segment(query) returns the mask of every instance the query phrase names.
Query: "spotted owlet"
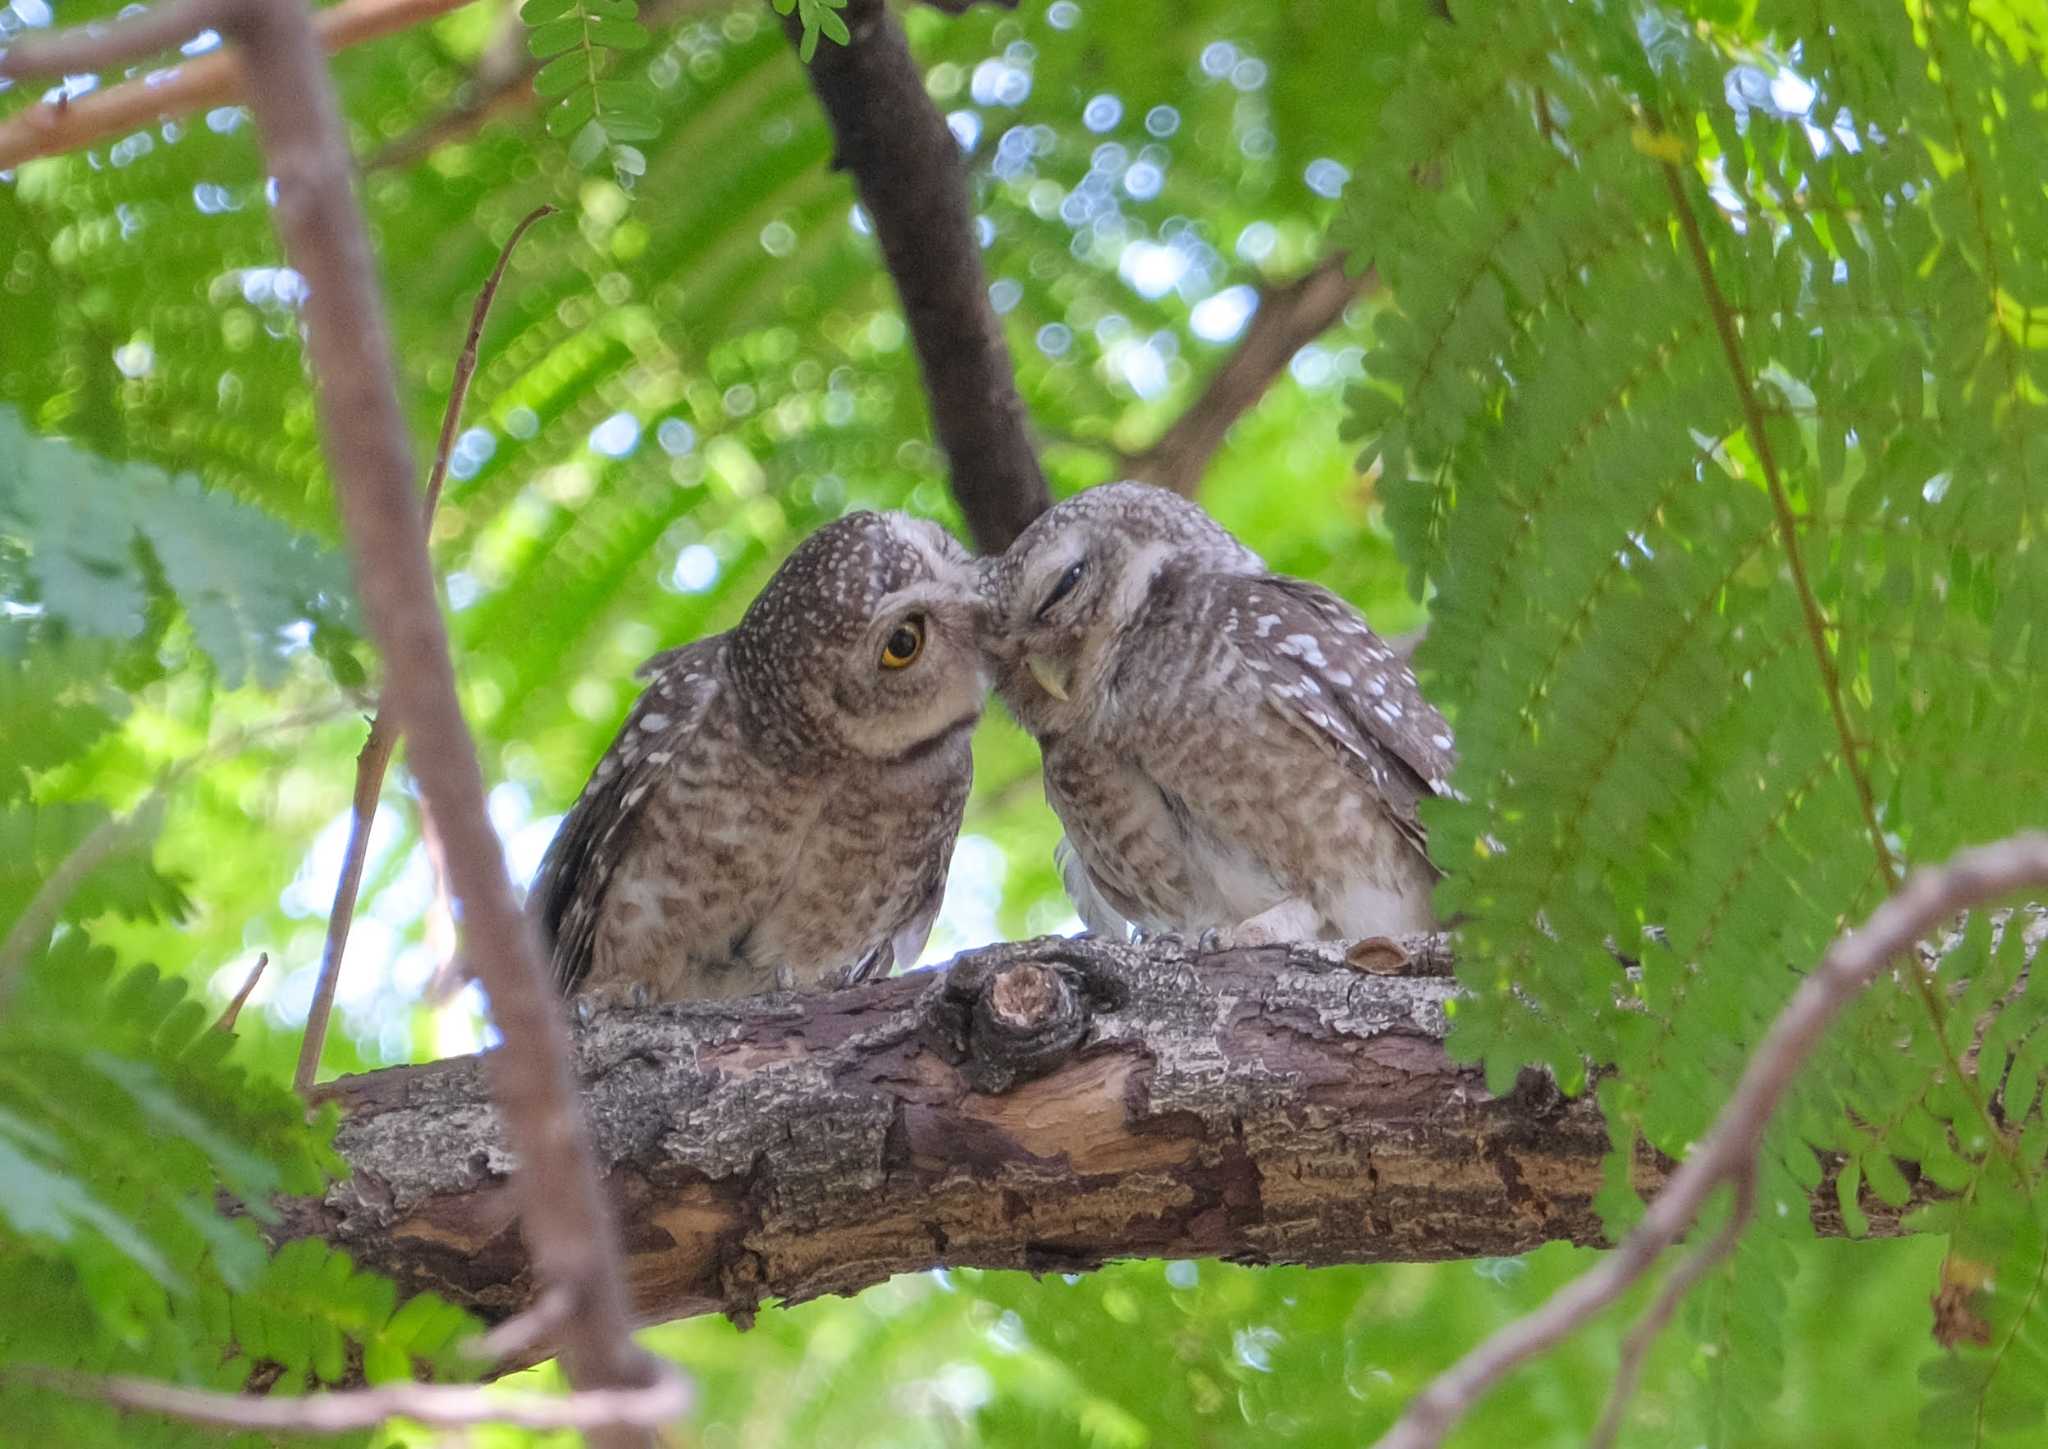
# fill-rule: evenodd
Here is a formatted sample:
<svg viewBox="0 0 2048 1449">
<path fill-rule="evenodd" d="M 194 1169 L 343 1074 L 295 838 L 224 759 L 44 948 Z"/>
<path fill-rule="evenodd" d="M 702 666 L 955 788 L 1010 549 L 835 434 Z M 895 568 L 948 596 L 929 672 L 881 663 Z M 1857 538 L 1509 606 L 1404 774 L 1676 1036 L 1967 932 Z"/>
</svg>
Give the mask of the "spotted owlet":
<svg viewBox="0 0 2048 1449">
<path fill-rule="evenodd" d="M 781 566 L 732 631 L 657 655 L 641 672 L 651 680 L 550 845 L 530 895 L 562 990 L 624 1000 L 709 999 L 870 979 L 918 957 L 937 913 L 971 777 L 970 737 L 989 688 L 982 640 L 985 612 L 969 557 L 939 526 L 902 515 L 858 512 L 816 531 Z"/>
<path fill-rule="evenodd" d="M 1453 742 L 1445 719 L 1422 698 L 1412 671 L 1345 600 L 1316 585 L 1276 574 L 1193 503 L 1161 489 L 1123 482 L 1086 491 L 1043 513 L 983 575 L 992 606 L 998 694 L 1041 745 L 1046 795 L 1066 829 L 1058 856 L 1069 893 L 1090 928 L 1120 936 L 1125 926 L 1239 944 L 1431 930 L 1435 872 L 1427 857 L 1417 802 L 1447 789 Z"/>
</svg>

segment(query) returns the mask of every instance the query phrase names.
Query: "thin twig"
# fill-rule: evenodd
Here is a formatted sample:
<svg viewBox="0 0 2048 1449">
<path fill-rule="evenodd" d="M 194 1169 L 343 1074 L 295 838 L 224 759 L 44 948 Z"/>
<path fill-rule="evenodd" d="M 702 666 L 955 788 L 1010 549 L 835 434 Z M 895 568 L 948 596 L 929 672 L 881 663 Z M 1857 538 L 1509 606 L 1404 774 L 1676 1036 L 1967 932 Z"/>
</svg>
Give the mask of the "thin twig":
<svg viewBox="0 0 2048 1449">
<path fill-rule="evenodd" d="M 0 1379 L 27 1382 L 78 1397 L 224 1429 L 279 1433 L 345 1433 L 376 1427 L 395 1417 L 427 1425 L 453 1428 L 487 1424 L 505 1424 L 528 1429 L 597 1431 L 622 1428 L 658 1428 L 688 1412 L 690 1391 L 678 1376 L 666 1375 L 641 1388 L 588 1389 L 557 1396 L 450 1385 L 409 1383 L 299 1396 L 259 1396 L 199 1390 L 131 1377 L 98 1377 L 22 1366 L 0 1373 Z"/>
<path fill-rule="evenodd" d="M 245 50 L 247 91 L 278 193 L 273 213 L 285 258 L 308 283 L 303 329 L 324 441 L 366 622 L 387 663 L 386 701 L 406 737 L 423 804 L 444 836 L 453 895 L 503 1043 L 483 1063 L 518 1169 L 512 1180 L 538 1285 L 564 1284 L 575 1304 L 561 1331 L 563 1364 L 578 1389 L 649 1388 L 667 1371 L 633 1343 L 615 1225 L 603 1195 L 572 1075 L 566 1019 L 545 975 L 537 935 L 516 901 L 501 844 L 487 816 L 483 775 L 460 704 L 415 489 L 414 462 L 368 232 L 351 183 L 352 166 L 335 88 L 304 0 L 215 0 L 190 13 Z M 646 1443 L 645 1434 L 612 1429 L 592 1434 L 602 1449 Z"/>
<path fill-rule="evenodd" d="M 1960 912 L 2023 890 L 2048 888 L 2048 833 L 2032 832 L 1961 852 L 1943 867 L 1916 871 L 1874 911 L 1862 929 L 1837 939 L 1816 969 L 1806 977 L 1751 1056 L 1736 1087 L 1707 1136 L 1651 1203 L 1640 1223 L 1610 1255 L 1550 1298 L 1542 1307 L 1498 1331 L 1429 1384 L 1378 1444 L 1378 1449 L 1434 1449 L 1489 1387 L 1524 1361 L 1557 1345 L 1639 1280 L 1690 1227 L 1711 1192 L 1754 1173 L 1763 1134 L 1776 1108 L 1834 1019 L 1892 959 L 1910 951 L 1925 934 Z M 1750 1214 L 1740 1192 L 1722 1236 L 1731 1246 Z"/>
<path fill-rule="evenodd" d="M 1251 410 L 1304 346 L 1336 324 L 1352 301 L 1377 284 L 1370 268 L 1356 275 L 1347 272 L 1345 255 L 1338 251 L 1290 282 L 1261 288 L 1258 306 L 1238 343 L 1210 379 L 1199 398 L 1187 407 L 1152 445 L 1124 460 L 1124 475 L 1193 497 L 1209 463 L 1239 418 Z"/>
<path fill-rule="evenodd" d="M 176 47 L 208 28 L 214 0 L 163 0 L 160 4 L 124 15 L 110 23 L 88 23 L 69 30 L 16 39 L 0 66 L 10 75 L 63 75 L 103 71 L 149 59 Z"/>
<path fill-rule="evenodd" d="M 1748 432 L 1767 485 L 1811 647 L 1819 669 L 1847 769 L 1858 797 L 1866 832 L 1889 887 L 1902 873 L 1878 820 L 1873 790 L 1847 712 L 1836 659 L 1828 640 L 1828 627 L 1805 566 L 1797 522 L 1768 437 L 1763 414 L 1742 353 L 1732 309 L 1720 288 L 1707 245 L 1678 167 L 1667 161 L 1661 167 L 1736 389 Z"/>
<path fill-rule="evenodd" d="M 240 988 L 213 1024 L 213 1030 L 230 1032 L 234 1029 L 240 1014 L 266 970 L 270 959 L 267 952 L 261 952 Z"/>
<path fill-rule="evenodd" d="M 506 1320 L 464 1347 L 467 1355 L 482 1362 L 497 1363 L 524 1355 L 550 1339 L 568 1315 L 573 1303 L 566 1291 L 557 1284 L 544 1291 L 525 1311 Z"/>
<path fill-rule="evenodd" d="M 0 170 L 15 167 L 30 159 L 79 149 L 141 127 L 243 99 L 246 82 L 238 58 L 223 49 L 180 61 L 173 67 L 56 102 L 39 102 L 0 122 Z M 318 13 L 315 20 L 323 46 L 330 53 L 413 27 L 464 4 L 469 0 L 342 0 Z M 51 75 L 83 69 L 104 70 L 121 62 L 93 51 L 93 66 L 55 69 L 44 60 L 50 38 L 17 38 L 7 58 L 19 75 Z M 182 29 L 136 58 L 152 55 L 197 33 L 197 29 Z M 165 6 L 144 13 L 154 16 Z"/>
<path fill-rule="evenodd" d="M 1587 1449 L 1610 1449 L 1625 1419 L 1626 1410 L 1637 1389 L 1651 1349 L 1680 1304 L 1697 1282 L 1732 1252 L 1752 1214 L 1755 1179 L 1754 1171 L 1737 1171 L 1734 1182 L 1735 1198 L 1727 1219 L 1709 1242 L 1695 1251 L 1666 1281 L 1651 1307 L 1633 1327 L 1624 1341 L 1617 1372 L 1602 1416 Z"/>
<path fill-rule="evenodd" d="M 341 712 L 341 705 L 304 712 L 235 733 L 166 769 L 150 792 L 130 811 L 101 823 L 77 845 L 44 881 L 0 942 L 0 1012 L 4 1012 L 29 957 L 47 942 L 68 900 L 91 873 L 134 840 L 155 830 L 169 792 L 196 768 L 239 752 L 270 736 L 325 722 Z"/>
<path fill-rule="evenodd" d="M 1865 829 L 1887 890 L 1897 883 L 1902 869 L 1882 830 L 1871 780 L 1850 721 L 1835 652 L 1828 639 L 1828 627 L 1805 566 L 1799 526 L 1770 444 L 1762 410 L 1743 357 L 1732 309 L 1720 287 L 1698 218 L 1677 165 L 1667 161 L 1660 166 L 1736 387 L 1748 431 L 1765 479 L 1794 587 L 1800 603 L 1809 645 L 1817 664 L 1846 769 L 1859 803 Z M 1974 1075 L 1965 1071 L 1949 1040 L 1946 1004 L 1922 973 L 1913 973 L 1913 985 L 1956 1084 L 1970 1102 L 1994 1143 L 2026 1175 L 2015 1150 L 2004 1140 Z"/>
<path fill-rule="evenodd" d="M 66 903 L 89 875 L 134 840 L 150 832 L 160 814 L 166 787 L 159 783 L 133 811 L 104 820 L 71 850 L 39 887 L 0 943 L 0 1014 L 5 1012 L 30 956 L 48 941 Z"/>
<path fill-rule="evenodd" d="M 396 726 L 380 705 L 358 757 L 351 806 L 351 825 L 342 868 L 330 910 L 320 966 L 294 1075 L 294 1090 L 302 1096 L 309 1092 L 317 1075 L 338 988 L 339 972 L 351 928 L 382 786 L 397 744 Z M 462 352 L 458 358 L 423 504 L 423 529 L 429 532 L 441 496 L 464 402 L 477 364 L 481 332 L 514 248 L 532 225 L 556 210 L 545 203 L 524 216 L 513 229 L 477 297 Z"/>
</svg>

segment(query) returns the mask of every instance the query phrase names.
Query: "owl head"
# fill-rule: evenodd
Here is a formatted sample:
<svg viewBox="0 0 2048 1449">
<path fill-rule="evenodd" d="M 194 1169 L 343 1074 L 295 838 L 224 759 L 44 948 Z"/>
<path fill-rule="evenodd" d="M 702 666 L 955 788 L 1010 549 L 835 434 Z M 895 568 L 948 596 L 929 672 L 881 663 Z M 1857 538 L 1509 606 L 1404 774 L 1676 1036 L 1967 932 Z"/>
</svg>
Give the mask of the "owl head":
<svg viewBox="0 0 2048 1449">
<path fill-rule="evenodd" d="M 910 759 L 977 722 L 988 688 L 985 642 L 987 616 L 973 563 L 963 548 L 936 524 L 899 513 L 855 512 L 819 529 L 801 543 L 756 597 L 731 636 L 730 657 L 748 724 L 762 744 L 792 757 L 858 756 L 884 762 Z"/>
<path fill-rule="evenodd" d="M 1129 628 L 1143 612 L 1155 580 L 1168 568 L 1231 574 L 1264 573 L 1262 561 L 1192 502 L 1172 492 L 1140 483 L 1118 482 L 1086 490 L 1056 505 L 1033 521 L 1004 554 L 983 564 L 981 583 L 991 608 L 991 654 L 997 666 L 997 690 L 1022 724 L 1041 737 L 1070 728 L 1091 712 Z"/>
</svg>

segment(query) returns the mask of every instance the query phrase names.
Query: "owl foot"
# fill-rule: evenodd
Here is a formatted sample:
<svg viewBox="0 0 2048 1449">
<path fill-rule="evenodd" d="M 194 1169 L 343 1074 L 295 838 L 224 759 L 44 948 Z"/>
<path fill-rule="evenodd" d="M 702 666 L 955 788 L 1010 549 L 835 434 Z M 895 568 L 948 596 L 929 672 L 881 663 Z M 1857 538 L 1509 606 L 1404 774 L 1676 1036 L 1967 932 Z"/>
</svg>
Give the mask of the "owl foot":
<svg viewBox="0 0 2048 1449">
<path fill-rule="evenodd" d="M 1202 933 L 1197 949 L 1204 954 L 1226 950 L 1283 944 L 1316 938 L 1322 922 L 1321 912 L 1311 903 L 1299 898 L 1289 898 L 1231 928 L 1210 928 Z"/>
</svg>

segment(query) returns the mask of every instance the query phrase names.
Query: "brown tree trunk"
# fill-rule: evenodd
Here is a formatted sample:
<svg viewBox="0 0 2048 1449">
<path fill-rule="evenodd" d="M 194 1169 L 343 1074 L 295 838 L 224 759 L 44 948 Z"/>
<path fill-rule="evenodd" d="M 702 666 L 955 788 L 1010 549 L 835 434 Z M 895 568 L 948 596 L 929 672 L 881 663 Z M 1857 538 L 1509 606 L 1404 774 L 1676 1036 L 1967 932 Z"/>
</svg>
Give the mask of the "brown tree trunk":
<svg viewBox="0 0 2048 1449">
<path fill-rule="evenodd" d="M 1600 1241 L 1593 1207 L 1607 1135 L 1590 1100 L 1567 1101 L 1533 1073 L 1508 1097 L 1491 1096 L 1476 1069 L 1452 1063 L 1440 1045 L 1453 984 L 1443 943 L 1423 937 L 1352 947 L 1258 948 L 1194 958 L 1172 943 L 1142 949 L 1054 937 L 971 953 L 951 967 L 834 993 L 607 1013 L 578 1034 L 578 1067 L 600 1160 L 621 1216 L 637 1315 L 650 1322 L 723 1309 L 744 1319 L 764 1296 L 796 1301 L 943 1264 L 1073 1271 L 1127 1256 L 1214 1256 L 1264 1264 L 1428 1260 L 1514 1254 L 1551 1240 Z M 356 1173 L 321 1199 L 287 1203 L 287 1233 L 320 1233 L 410 1287 L 432 1288 L 496 1321 L 526 1304 L 534 1288 L 505 1187 L 510 1154 L 476 1057 L 345 1078 L 332 1089 L 346 1110 L 338 1145 Z M 1832 1189 L 1821 1189 L 1815 1213 L 1822 1230 L 1840 1232 Z M 1660 1182 L 1667 1165 L 1645 1157 L 1636 1170 L 1645 1190 Z M 1896 1215 L 1871 1202 L 1877 1231 L 1895 1231 Z"/>
</svg>

